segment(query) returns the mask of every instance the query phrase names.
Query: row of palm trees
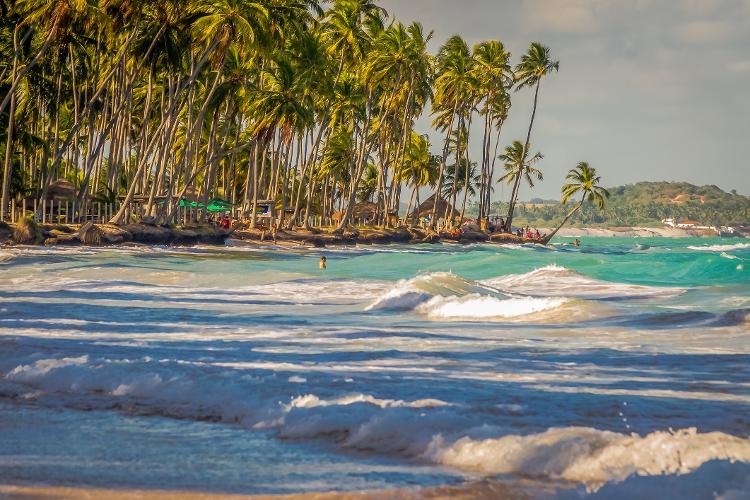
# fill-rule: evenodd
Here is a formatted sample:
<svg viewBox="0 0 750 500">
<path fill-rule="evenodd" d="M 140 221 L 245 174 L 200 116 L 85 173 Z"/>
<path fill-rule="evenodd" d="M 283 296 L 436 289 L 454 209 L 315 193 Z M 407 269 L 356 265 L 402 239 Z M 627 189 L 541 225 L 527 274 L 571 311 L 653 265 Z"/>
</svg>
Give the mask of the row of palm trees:
<svg viewBox="0 0 750 500">
<path fill-rule="evenodd" d="M 427 51 L 431 35 L 418 22 L 407 26 L 393 19 L 372 0 L 333 0 L 327 9 L 316 0 L 0 0 L 0 142 L 3 154 L 0 220 L 7 215 L 12 200 L 23 196 L 46 200 L 52 182 L 64 177 L 76 186 L 76 209 L 84 212 L 92 199 L 118 201 L 119 210 L 110 219 L 115 224 L 129 220 L 132 203 L 138 199 L 145 215 L 167 224 L 175 219 L 181 199 L 191 198 L 205 204 L 220 197 L 244 208 L 254 226 L 259 202 L 272 199 L 278 207 L 278 226 L 308 225 L 313 216 L 340 213 L 337 231 L 346 229 L 358 200 L 373 199 L 382 225 L 401 207 L 403 191 L 410 207 L 420 205 L 420 191 L 430 190 L 447 200 L 449 204 L 434 203 L 430 221 L 449 220 L 458 206 L 463 220 L 469 197 L 478 196 L 480 218 L 489 215 L 493 184 L 499 180 L 513 185 L 508 216 L 510 224 L 522 181 L 542 180 L 530 143 L 542 79 L 560 67 L 545 46 L 534 42 L 515 67 L 501 41 L 483 41 L 472 48 L 458 35 L 447 40 L 434 57 Z M 512 91 L 533 87 L 534 102 L 526 140 L 514 142 L 500 154 L 501 132 L 510 112 Z M 433 155 L 429 138 L 413 131 L 416 119 L 430 111 L 442 139 L 442 153 Z M 481 158 L 469 158 L 469 137 L 482 131 Z M 496 159 L 500 159 L 505 172 L 495 180 Z"/>
</svg>

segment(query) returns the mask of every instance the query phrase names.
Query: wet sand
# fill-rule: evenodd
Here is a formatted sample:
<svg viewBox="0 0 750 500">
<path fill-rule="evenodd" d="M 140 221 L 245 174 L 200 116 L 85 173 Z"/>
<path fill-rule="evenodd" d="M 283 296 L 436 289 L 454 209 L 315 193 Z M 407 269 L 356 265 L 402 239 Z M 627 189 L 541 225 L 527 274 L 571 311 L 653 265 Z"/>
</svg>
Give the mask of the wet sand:
<svg viewBox="0 0 750 500">
<path fill-rule="evenodd" d="M 0 499 L 17 500 L 49 500 L 54 499 L 63 500 L 86 499 L 131 500 L 307 500 L 371 500 L 388 498 L 398 500 L 427 499 L 431 500 L 452 499 L 464 500 L 475 499 L 484 500 L 522 499 L 532 498 L 541 493 L 550 493 L 556 489 L 552 485 L 544 488 L 538 484 L 521 484 L 513 485 L 497 482 L 483 481 L 466 485 L 429 488 L 399 489 L 355 492 L 332 492 L 283 495 L 249 495 L 203 492 L 163 490 L 117 489 L 74 487 L 0 485 Z"/>
</svg>

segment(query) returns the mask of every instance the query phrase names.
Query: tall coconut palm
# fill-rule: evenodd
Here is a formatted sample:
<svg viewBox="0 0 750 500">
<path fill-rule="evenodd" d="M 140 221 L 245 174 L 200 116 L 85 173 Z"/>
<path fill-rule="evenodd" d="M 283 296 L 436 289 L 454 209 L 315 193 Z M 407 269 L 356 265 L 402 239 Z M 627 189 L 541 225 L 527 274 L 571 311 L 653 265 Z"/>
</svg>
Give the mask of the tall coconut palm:
<svg viewBox="0 0 750 500">
<path fill-rule="evenodd" d="M 559 62 L 552 59 L 550 53 L 550 49 L 538 42 L 533 42 L 526 53 L 522 57 L 520 62 L 516 67 L 515 76 L 517 84 L 516 91 L 528 87 L 534 87 L 534 98 L 532 112 L 523 152 L 525 157 L 528 152 L 530 141 L 538 103 L 539 91 L 542 79 L 553 71 L 559 71 Z M 513 214 L 518 195 L 521 180 L 518 176 L 515 180 L 511 196 L 507 221 L 508 226 L 512 225 Z"/>
<path fill-rule="evenodd" d="M 484 119 L 480 189 L 479 214 L 480 219 L 485 217 L 489 205 L 488 201 L 492 174 L 492 147 L 493 125 L 497 131 L 495 141 L 497 146 L 501 130 L 507 116 L 507 110 L 510 105 L 509 90 L 513 84 L 514 78 L 510 60 L 511 55 L 500 41 L 493 40 L 479 43 L 473 48 L 474 68 L 476 75 L 476 90 L 482 104 L 479 110 Z"/>
<path fill-rule="evenodd" d="M 450 38 L 440 49 L 437 60 L 437 74 L 435 82 L 435 96 L 433 102 L 433 114 L 437 115 L 433 124 L 446 133 L 436 189 L 436 196 L 440 196 L 447 159 L 450 151 L 451 137 L 458 120 L 458 129 L 464 128 L 462 120 L 473 108 L 474 101 L 476 97 L 472 89 L 475 85 L 475 76 L 473 72 L 473 63 L 469 47 L 461 37 L 456 35 Z M 437 223 L 437 209 L 440 204 L 435 202 L 431 219 L 431 228 Z"/>
<path fill-rule="evenodd" d="M 604 208 L 606 198 L 609 198 L 610 194 L 608 190 L 600 186 L 601 177 L 597 175 L 597 171 L 586 162 L 579 162 L 574 169 L 570 170 L 566 177 L 570 182 L 563 185 L 561 192 L 562 192 L 561 204 L 565 205 L 572 198 L 580 192 L 582 195 L 581 199 L 565 217 L 559 226 L 549 235 L 544 238 L 543 243 L 547 244 L 555 235 L 586 202 L 592 203 L 596 207 L 601 210 Z"/>
</svg>

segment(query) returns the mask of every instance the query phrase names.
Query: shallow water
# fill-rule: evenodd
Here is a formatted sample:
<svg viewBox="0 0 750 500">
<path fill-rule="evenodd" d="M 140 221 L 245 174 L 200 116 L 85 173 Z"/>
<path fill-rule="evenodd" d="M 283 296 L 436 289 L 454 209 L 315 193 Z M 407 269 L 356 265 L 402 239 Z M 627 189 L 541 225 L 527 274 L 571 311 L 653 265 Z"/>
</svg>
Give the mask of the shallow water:
<svg viewBox="0 0 750 500">
<path fill-rule="evenodd" d="M 687 499 L 749 494 L 750 426 L 750 246 L 734 239 L 590 239 L 581 246 L 397 246 L 326 250 L 328 270 L 318 270 L 319 251 L 260 249 L 235 243 L 227 248 L 0 249 L 0 478 L 6 482 L 276 493 L 437 485 L 477 479 L 555 481 L 562 485 L 556 496 L 609 498 L 672 491 Z"/>
</svg>

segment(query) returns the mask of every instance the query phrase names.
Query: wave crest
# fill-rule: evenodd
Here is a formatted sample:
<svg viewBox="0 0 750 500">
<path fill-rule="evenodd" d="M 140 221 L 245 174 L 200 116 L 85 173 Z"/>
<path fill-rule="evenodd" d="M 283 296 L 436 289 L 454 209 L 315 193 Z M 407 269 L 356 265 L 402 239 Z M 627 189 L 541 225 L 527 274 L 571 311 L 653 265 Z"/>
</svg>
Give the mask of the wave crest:
<svg viewBox="0 0 750 500">
<path fill-rule="evenodd" d="M 713 460 L 724 460 L 750 462 L 750 440 L 718 432 L 700 433 L 694 428 L 672 431 L 657 431 L 642 437 L 636 434 L 627 435 L 583 427 L 551 428 L 543 433 L 524 436 L 510 435 L 494 439 L 476 440 L 466 437 L 447 445 L 440 436 L 435 438 L 424 455 L 439 464 L 489 474 L 518 474 L 527 476 L 560 479 L 582 483 L 594 489 L 608 482 L 620 482 L 633 475 L 649 475 L 686 474 Z"/>
<path fill-rule="evenodd" d="M 473 294 L 463 297 L 434 297 L 425 303 L 418 306 L 417 311 L 431 318 L 438 319 L 487 319 L 498 318 L 509 319 L 526 316 L 560 307 L 570 300 L 563 298 L 557 298 L 525 297 L 500 299 L 493 297 Z"/>
<path fill-rule="evenodd" d="M 537 296 L 561 296 L 578 298 L 607 300 L 670 297 L 683 293 L 685 289 L 645 286 L 610 282 L 588 277 L 567 268 L 553 264 L 539 268 L 527 273 L 506 275 L 480 282 L 504 292 L 522 293 Z"/>
<path fill-rule="evenodd" d="M 717 245 L 695 246 L 688 246 L 687 248 L 691 250 L 698 251 L 721 252 L 746 249 L 750 248 L 750 243 L 736 243 L 738 244 L 724 245 Z"/>
<path fill-rule="evenodd" d="M 587 277 L 561 266 L 550 265 L 522 274 L 507 275 L 480 281 L 471 281 L 451 273 L 431 273 L 400 281 L 366 308 L 367 311 L 413 311 L 428 318 L 438 320 L 532 320 L 542 322 L 562 321 L 566 322 L 586 320 L 609 313 L 611 309 L 593 300 L 603 300 L 665 297 L 680 294 L 684 290 L 611 283 Z"/>
</svg>

